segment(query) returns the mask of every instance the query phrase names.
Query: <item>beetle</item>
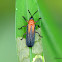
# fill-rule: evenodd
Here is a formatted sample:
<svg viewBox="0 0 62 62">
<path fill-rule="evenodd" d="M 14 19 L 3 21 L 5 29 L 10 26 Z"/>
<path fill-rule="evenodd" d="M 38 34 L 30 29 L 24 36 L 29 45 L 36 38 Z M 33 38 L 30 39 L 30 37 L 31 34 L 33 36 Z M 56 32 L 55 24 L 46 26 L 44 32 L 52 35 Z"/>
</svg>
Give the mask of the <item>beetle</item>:
<svg viewBox="0 0 62 62">
<path fill-rule="evenodd" d="M 22 16 L 24 19 L 28 24 L 29 25 L 23 26 L 20 28 L 17 29 L 22 29 L 22 27 L 27 27 L 26 30 L 26 32 L 23 36 L 21 40 L 22 40 L 25 34 L 26 34 L 26 45 L 29 47 L 33 47 L 35 40 L 35 33 L 38 33 L 39 36 L 42 37 L 39 33 L 35 31 L 35 28 L 36 26 L 41 27 L 39 25 L 35 25 L 35 23 L 39 21 L 41 18 L 38 19 L 38 21 L 34 22 L 34 18 L 32 17 L 39 11 L 37 10 L 32 16 L 29 10 L 28 11 L 31 16 L 28 22 L 24 16 Z"/>
</svg>

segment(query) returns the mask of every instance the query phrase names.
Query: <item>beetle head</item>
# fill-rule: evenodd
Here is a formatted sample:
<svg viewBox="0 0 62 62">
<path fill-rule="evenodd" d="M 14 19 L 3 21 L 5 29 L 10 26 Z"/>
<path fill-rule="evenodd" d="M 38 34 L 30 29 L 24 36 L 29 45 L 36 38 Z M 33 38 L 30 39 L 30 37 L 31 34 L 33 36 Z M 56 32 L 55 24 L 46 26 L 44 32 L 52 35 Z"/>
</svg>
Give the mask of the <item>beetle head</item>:
<svg viewBox="0 0 62 62">
<path fill-rule="evenodd" d="M 34 20 L 33 16 L 32 16 L 29 18 Z"/>
</svg>

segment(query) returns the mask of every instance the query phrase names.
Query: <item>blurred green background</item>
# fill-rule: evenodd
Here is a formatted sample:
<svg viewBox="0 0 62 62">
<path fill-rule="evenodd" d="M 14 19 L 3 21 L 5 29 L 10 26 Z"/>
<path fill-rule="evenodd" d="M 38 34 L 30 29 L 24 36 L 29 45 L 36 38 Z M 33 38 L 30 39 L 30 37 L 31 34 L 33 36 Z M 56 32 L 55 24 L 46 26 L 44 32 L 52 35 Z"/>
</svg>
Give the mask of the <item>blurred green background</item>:
<svg viewBox="0 0 62 62">
<path fill-rule="evenodd" d="M 34 0 L 36 1 L 38 6 L 39 6 L 40 12 L 41 17 L 42 15 L 42 24 L 41 22 L 42 29 L 42 33 L 44 37 L 42 40 L 43 40 L 43 51 L 45 58 L 46 62 L 54 62 L 54 61 L 58 62 L 62 62 L 62 59 L 55 59 L 58 58 L 62 58 L 62 1 L 60 0 Z M 0 0 L 0 62 L 18 62 L 17 53 L 16 47 L 15 34 L 15 0 L 2 0 L 2 1 Z"/>
<path fill-rule="evenodd" d="M 42 33 L 43 36 L 42 41 L 43 51 L 45 59 L 46 62 L 62 62 L 62 1 L 61 0 L 57 1 L 59 0 L 40 0 L 42 1 L 38 0 L 37 1 L 40 11 L 40 13 L 42 17 L 43 18 L 41 23 Z"/>
<path fill-rule="evenodd" d="M 0 62 L 17 62 L 17 52 L 16 47 L 15 34 L 15 0 L 0 0 Z"/>
</svg>

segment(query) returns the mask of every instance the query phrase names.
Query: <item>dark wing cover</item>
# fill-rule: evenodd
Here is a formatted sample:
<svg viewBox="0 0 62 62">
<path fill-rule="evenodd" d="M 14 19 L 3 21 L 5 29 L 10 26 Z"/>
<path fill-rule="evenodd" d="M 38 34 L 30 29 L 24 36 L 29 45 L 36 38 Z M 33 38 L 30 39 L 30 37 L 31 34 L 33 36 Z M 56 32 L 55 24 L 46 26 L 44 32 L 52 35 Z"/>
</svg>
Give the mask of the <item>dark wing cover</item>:
<svg viewBox="0 0 62 62">
<path fill-rule="evenodd" d="M 32 47 L 34 45 L 35 37 L 35 26 L 34 29 L 34 34 L 32 31 L 32 25 L 31 28 L 30 33 L 28 33 L 28 26 L 27 24 L 27 29 L 26 40 L 26 44 L 28 47 Z"/>
</svg>

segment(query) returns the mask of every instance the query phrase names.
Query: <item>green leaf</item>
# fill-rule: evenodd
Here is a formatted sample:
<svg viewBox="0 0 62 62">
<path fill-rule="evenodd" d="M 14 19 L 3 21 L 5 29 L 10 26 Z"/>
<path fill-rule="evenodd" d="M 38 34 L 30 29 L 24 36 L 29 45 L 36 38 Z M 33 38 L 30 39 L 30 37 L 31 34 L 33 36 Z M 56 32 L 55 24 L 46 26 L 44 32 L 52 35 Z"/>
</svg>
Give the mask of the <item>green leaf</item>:
<svg viewBox="0 0 62 62">
<path fill-rule="evenodd" d="M 16 0 L 16 38 L 17 38 L 17 50 L 19 51 L 17 53 L 18 53 L 18 57 L 19 57 L 19 62 L 21 62 L 21 61 L 23 62 L 23 60 L 26 60 L 26 62 L 28 61 L 29 62 L 30 59 L 30 62 L 32 62 L 33 61 L 33 59 L 36 55 L 42 55 L 43 56 L 43 52 L 42 51 L 41 39 L 40 38 L 39 35 L 35 34 L 36 36 L 35 36 L 35 44 L 34 45 L 33 48 L 30 48 L 28 49 L 28 47 L 26 46 L 26 36 L 25 36 L 25 39 L 24 39 L 21 41 L 20 39 L 22 38 L 23 35 L 26 32 L 26 28 L 25 27 L 20 30 L 17 29 L 25 25 L 27 25 L 27 22 L 22 17 L 22 16 L 25 16 L 26 19 L 29 21 L 29 19 L 32 16 L 28 12 L 29 9 L 31 13 L 33 15 L 35 11 L 37 11 L 38 10 L 38 12 L 33 16 L 34 17 L 34 21 L 37 21 L 39 18 L 41 16 L 39 15 L 39 9 L 37 3 L 36 3 L 36 0 Z M 41 33 L 40 29 L 35 28 L 37 29 L 37 32 L 39 32 L 39 34 Z M 41 20 L 39 22 L 35 23 L 41 25 Z M 24 57 L 24 53 L 26 54 Z M 41 47 L 39 48 L 39 47 Z M 38 50 L 40 50 L 38 51 Z M 40 31 L 40 32 L 39 31 Z M 37 48 L 37 49 L 36 48 Z M 41 48 L 41 49 L 40 48 Z M 28 53 L 28 54 L 27 54 Z"/>
</svg>

